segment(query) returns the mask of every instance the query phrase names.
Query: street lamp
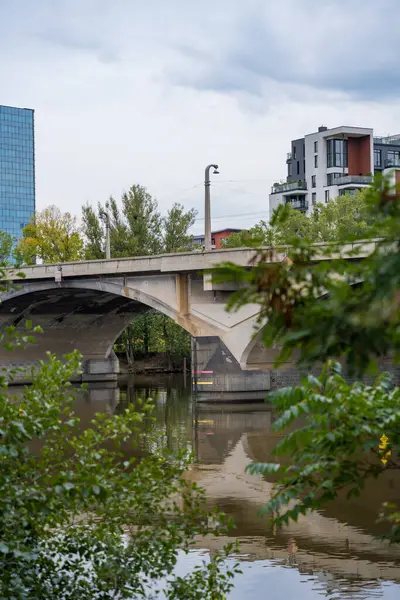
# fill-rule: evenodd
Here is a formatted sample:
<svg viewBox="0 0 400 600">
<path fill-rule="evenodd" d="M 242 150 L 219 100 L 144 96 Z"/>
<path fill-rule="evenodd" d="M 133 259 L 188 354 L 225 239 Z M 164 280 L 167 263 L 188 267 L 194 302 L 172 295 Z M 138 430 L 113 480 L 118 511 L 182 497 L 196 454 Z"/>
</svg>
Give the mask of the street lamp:
<svg viewBox="0 0 400 600">
<path fill-rule="evenodd" d="M 210 196 L 210 169 L 214 169 L 213 174 L 219 174 L 218 169 L 218 165 L 215 164 L 211 164 L 206 167 L 205 172 L 205 251 L 212 251 L 211 225 L 211 219 Z"/>
<path fill-rule="evenodd" d="M 110 218 L 108 212 L 101 210 L 99 214 L 100 219 L 105 223 L 106 233 L 106 246 L 105 251 L 107 260 L 111 258 L 110 245 Z"/>
</svg>

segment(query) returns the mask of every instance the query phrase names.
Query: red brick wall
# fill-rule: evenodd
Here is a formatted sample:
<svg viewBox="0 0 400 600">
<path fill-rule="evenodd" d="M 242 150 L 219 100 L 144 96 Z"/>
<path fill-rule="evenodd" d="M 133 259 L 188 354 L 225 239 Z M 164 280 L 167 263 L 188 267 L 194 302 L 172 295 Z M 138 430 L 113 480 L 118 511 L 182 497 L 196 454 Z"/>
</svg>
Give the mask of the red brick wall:
<svg viewBox="0 0 400 600">
<path fill-rule="evenodd" d="M 233 230 L 228 229 L 217 233 L 212 233 L 212 237 L 215 241 L 215 245 L 216 249 L 218 249 L 222 247 L 222 239 L 228 238 L 231 234 Z"/>
<path fill-rule="evenodd" d="M 370 145 L 371 139 L 368 135 L 363 137 L 353 138 L 348 138 L 348 175 L 368 175 L 371 171 L 371 164 Z"/>
</svg>

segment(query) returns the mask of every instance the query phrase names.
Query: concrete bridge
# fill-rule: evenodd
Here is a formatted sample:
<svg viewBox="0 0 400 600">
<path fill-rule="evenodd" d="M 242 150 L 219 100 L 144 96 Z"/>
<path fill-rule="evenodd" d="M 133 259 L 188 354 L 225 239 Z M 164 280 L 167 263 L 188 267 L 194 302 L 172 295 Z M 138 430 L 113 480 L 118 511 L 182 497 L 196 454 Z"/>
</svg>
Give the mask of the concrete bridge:
<svg viewBox="0 0 400 600">
<path fill-rule="evenodd" d="M 193 343 L 193 365 L 195 386 L 199 399 L 257 399 L 265 396 L 265 392 L 282 383 L 280 374 L 272 370 L 275 352 L 264 348 L 257 340 L 255 327 L 258 309 L 258 305 L 249 305 L 232 314 L 226 312 L 225 307 L 230 294 L 237 288 L 234 283 L 215 284 L 202 272 L 225 260 L 244 266 L 248 265 L 255 252 L 250 249 L 226 249 L 212 252 L 189 252 L 155 256 L 92 261 L 25 267 L 22 271 L 25 277 L 22 281 L 13 271 L 8 274 L 14 285 L 1 296 L 0 315 L 0 329 L 13 325 L 23 329 L 27 319 L 43 327 L 43 333 L 36 336 L 36 342 L 24 350 L 17 349 L 11 352 L 0 348 L 0 362 L 7 367 L 23 367 L 17 381 L 26 380 L 31 367 L 49 351 L 61 356 L 77 348 L 82 353 L 84 373 L 82 379 L 86 381 L 116 379 L 119 372 L 119 363 L 112 346 L 120 334 L 140 312 L 154 309 L 170 317 L 192 335 Z M 271 258 L 272 262 L 284 260 L 287 248 L 277 248 Z M 370 252 L 374 245 L 368 244 L 363 250 L 364 255 Z M 353 244 L 343 249 L 351 255 Z M 295 365 L 287 365 L 289 374 Z"/>
</svg>

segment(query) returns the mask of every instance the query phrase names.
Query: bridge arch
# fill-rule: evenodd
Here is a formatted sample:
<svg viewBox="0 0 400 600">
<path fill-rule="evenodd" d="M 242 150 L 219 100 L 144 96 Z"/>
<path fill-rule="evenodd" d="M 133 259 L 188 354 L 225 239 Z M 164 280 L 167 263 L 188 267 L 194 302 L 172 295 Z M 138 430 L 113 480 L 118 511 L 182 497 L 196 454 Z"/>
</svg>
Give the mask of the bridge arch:
<svg viewBox="0 0 400 600">
<path fill-rule="evenodd" d="M 36 336 L 35 343 L 22 351 L 16 350 L 10 353 L 0 348 L 0 360 L 4 365 L 15 366 L 24 365 L 28 367 L 45 357 L 48 350 L 60 357 L 78 348 L 84 358 L 84 364 L 97 363 L 99 369 L 118 373 L 117 360 L 113 351 L 113 345 L 121 333 L 139 313 L 151 309 L 155 310 L 171 318 L 193 336 L 207 334 L 212 328 L 200 319 L 180 309 L 175 288 L 175 278 L 170 278 L 169 287 L 164 287 L 164 299 L 148 290 L 128 285 L 123 280 L 71 279 L 58 283 L 53 280 L 25 282 L 17 289 L 13 289 L 2 294 L 0 308 L 0 327 L 4 328 L 8 325 L 24 328 L 24 322 L 29 319 L 33 324 L 42 326 L 43 333 Z M 146 288 L 145 281 L 141 281 L 142 287 Z"/>
</svg>

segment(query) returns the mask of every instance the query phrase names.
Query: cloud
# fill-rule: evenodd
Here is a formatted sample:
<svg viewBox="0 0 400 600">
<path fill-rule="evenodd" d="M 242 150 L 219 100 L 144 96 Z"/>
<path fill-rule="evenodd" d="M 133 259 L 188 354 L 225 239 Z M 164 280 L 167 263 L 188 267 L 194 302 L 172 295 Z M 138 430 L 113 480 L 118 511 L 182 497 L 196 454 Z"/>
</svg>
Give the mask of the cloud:
<svg viewBox="0 0 400 600">
<path fill-rule="evenodd" d="M 219 48 L 219 52 L 199 53 L 196 48 L 183 48 L 182 53 L 193 65 L 184 72 L 171 74 L 174 82 L 201 90 L 212 90 L 225 93 L 240 92 L 260 95 L 269 82 L 342 92 L 354 98 L 368 100 L 385 97 L 396 97 L 400 90 L 400 74 L 397 68 L 400 58 L 400 48 L 395 42 L 397 34 L 397 2 L 393 0 L 383 0 L 379 4 L 379 10 L 375 0 L 350 0 L 346 2 L 323 0 L 319 2 L 312 0 L 282 0 L 278 3 L 260 3 L 251 10 L 244 11 L 242 17 L 227 43 Z"/>
<path fill-rule="evenodd" d="M 54 204 L 79 214 L 82 203 L 103 201 L 112 193 L 116 198 L 131 184 L 140 183 L 156 196 L 164 214 L 174 200 L 198 209 L 202 218 L 204 199 L 204 167 L 211 162 L 219 163 L 221 175 L 214 177 L 211 190 L 214 226 L 248 226 L 267 215 L 269 186 L 286 175 L 286 153 L 290 148 L 290 141 L 316 129 L 322 123 L 333 127 L 344 123 L 375 127 L 377 134 L 398 133 L 399 88 L 395 0 L 342 0 L 278 0 L 228 0 L 193 2 L 183 0 L 59 0 L 0 0 L 0 81 L 8 83 L 1 88 L 0 103 L 34 108 L 36 121 L 37 207 Z M 201 231 L 204 223 L 198 220 L 195 231 Z"/>
<path fill-rule="evenodd" d="M 115 62 L 120 60 L 117 50 L 109 44 L 105 43 L 100 39 L 93 36 L 86 31 L 80 32 L 65 28 L 60 27 L 48 29 L 41 33 L 37 33 L 37 38 L 52 46 L 57 46 L 67 51 L 74 51 L 79 52 L 81 51 L 94 53 L 101 62 L 108 63 Z"/>
</svg>

